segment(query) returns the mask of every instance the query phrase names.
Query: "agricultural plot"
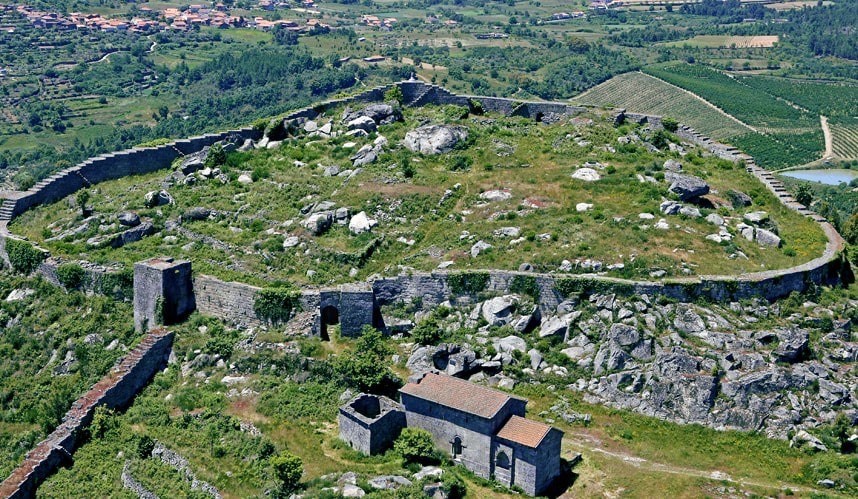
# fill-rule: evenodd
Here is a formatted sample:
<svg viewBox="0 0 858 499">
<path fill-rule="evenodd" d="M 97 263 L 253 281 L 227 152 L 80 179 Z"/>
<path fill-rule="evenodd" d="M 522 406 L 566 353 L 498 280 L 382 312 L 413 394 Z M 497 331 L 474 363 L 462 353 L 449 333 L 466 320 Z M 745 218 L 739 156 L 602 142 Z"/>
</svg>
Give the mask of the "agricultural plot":
<svg viewBox="0 0 858 499">
<path fill-rule="evenodd" d="M 858 126 L 854 125 L 835 124 L 833 122 L 830 126 L 833 138 L 833 151 L 836 157 L 843 160 L 853 160 L 858 159 Z"/>
<path fill-rule="evenodd" d="M 676 41 L 664 44 L 668 46 L 679 47 L 687 46 L 701 48 L 771 48 L 780 41 L 778 35 L 750 36 L 710 35 L 699 35 L 689 39 Z"/>
<path fill-rule="evenodd" d="M 774 97 L 744 85 L 731 76 L 705 66 L 676 63 L 666 65 L 657 65 L 644 68 L 645 72 L 692 92 L 733 116 L 754 127 L 787 128 L 814 127 L 818 120 L 817 116 L 794 107 Z"/>
<path fill-rule="evenodd" d="M 694 128 L 700 132 L 717 139 L 724 139 L 745 134 L 751 130 L 699 99 L 675 87 L 643 73 L 633 72 L 619 75 L 589 90 L 574 99 L 584 104 L 625 108 L 630 111 L 654 114 L 672 117 Z"/>
<path fill-rule="evenodd" d="M 831 82 L 809 81 L 783 78 L 760 76 L 746 76 L 744 77 L 737 77 L 737 81 L 752 88 L 794 104 L 814 113 L 824 115 L 830 118 L 858 116 L 858 85 L 837 82 Z"/>
</svg>

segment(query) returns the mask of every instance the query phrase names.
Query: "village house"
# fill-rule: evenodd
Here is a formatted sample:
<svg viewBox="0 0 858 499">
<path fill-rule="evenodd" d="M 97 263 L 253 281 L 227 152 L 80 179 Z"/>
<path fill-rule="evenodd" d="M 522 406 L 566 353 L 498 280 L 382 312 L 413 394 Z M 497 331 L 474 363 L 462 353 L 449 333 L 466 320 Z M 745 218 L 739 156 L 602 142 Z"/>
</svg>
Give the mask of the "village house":
<svg viewBox="0 0 858 499">
<path fill-rule="evenodd" d="M 401 405 L 385 397 L 363 394 L 358 395 L 340 408 L 340 437 L 354 448 L 369 454 L 379 453 L 390 447 L 403 427 L 424 429 L 431 434 L 437 447 L 448 453 L 456 462 L 483 478 L 493 479 L 506 486 L 518 486 L 529 495 L 538 495 L 545 491 L 561 473 L 560 454 L 563 433 L 554 427 L 525 418 L 526 400 L 454 377 L 441 374 L 428 373 L 400 389 Z"/>
</svg>

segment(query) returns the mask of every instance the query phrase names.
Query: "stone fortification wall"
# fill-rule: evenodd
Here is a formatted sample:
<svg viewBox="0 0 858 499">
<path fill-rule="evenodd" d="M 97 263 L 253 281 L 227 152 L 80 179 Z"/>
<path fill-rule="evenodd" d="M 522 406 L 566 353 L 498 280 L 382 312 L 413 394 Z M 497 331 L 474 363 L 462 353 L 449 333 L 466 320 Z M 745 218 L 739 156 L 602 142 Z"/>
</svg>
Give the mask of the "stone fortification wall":
<svg viewBox="0 0 858 499">
<path fill-rule="evenodd" d="M 108 180 L 112 180 L 132 175 L 144 174 L 166 168 L 178 157 L 198 152 L 203 148 L 231 136 L 238 136 L 243 139 L 259 137 L 260 132 L 251 128 L 242 129 L 184 139 L 156 147 L 137 148 L 111 153 L 103 154 L 86 160 L 79 164 L 56 173 L 34 185 L 30 190 L 16 193 L 5 200 L 0 211 L 0 221 L 8 221 L 35 206 L 57 201 L 87 186 Z"/>
<path fill-rule="evenodd" d="M 196 304 L 196 308 L 201 314 L 217 317 L 231 324 L 242 327 L 259 326 L 264 323 L 262 319 L 258 317 L 254 309 L 255 300 L 258 293 L 262 288 L 242 283 L 222 281 L 214 277 L 198 274 L 193 277 L 193 292 Z M 306 311 L 319 310 L 319 291 L 304 291 L 300 298 L 301 309 Z"/>
<path fill-rule="evenodd" d="M 676 134 L 726 159 L 746 162 L 747 168 L 787 206 L 817 221 L 828 238 L 826 250 L 821 257 L 792 268 L 734 276 L 706 276 L 662 282 L 634 281 L 594 275 L 566 276 L 558 275 L 492 271 L 485 291 L 499 293 L 509 292 L 511 281 L 518 276 L 534 277 L 538 286 L 540 306 L 552 309 L 564 298 L 562 290 L 568 291 L 570 279 L 575 281 L 574 288 L 584 291 L 605 291 L 612 289 L 623 292 L 654 295 L 658 294 L 685 301 L 701 297 L 717 300 L 737 299 L 758 296 L 771 300 L 805 290 L 812 285 L 839 283 L 845 264 L 841 255 L 845 242 L 828 222 L 796 202 L 776 178 L 753 163 L 753 159 L 734 148 L 714 141 L 683 125 Z M 59 199 L 88 184 L 132 174 L 145 173 L 166 167 L 179 155 L 193 153 L 231 134 L 249 138 L 259 137 L 257 131 L 246 129 L 180 140 L 164 146 L 136 149 L 98 156 L 48 178 L 29 191 L 11 194 L 0 208 L 0 230 L 6 221 L 35 205 Z M 587 109 L 557 102 L 531 102 L 495 97 L 458 95 L 438 86 L 416 81 L 394 83 L 402 90 L 404 106 L 412 107 L 431 104 L 472 106 L 472 101 L 478 101 L 485 111 L 538 119 L 550 115 L 572 115 Z M 238 283 L 228 283 L 204 275 L 194 278 L 194 290 L 199 311 L 241 325 L 257 325 L 262 324 L 252 308 L 258 288 Z M 375 281 L 372 287 L 377 304 L 381 305 L 400 300 L 421 300 L 427 307 L 456 297 L 447 284 L 447 273 L 436 273 L 403 276 Z M 315 118 L 333 107 L 380 101 L 391 86 L 379 86 L 350 97 L 325 101 L 290 113 L 283 119 Z M 621 112 L 625 118 L 660 127 L 662 117 L 636 113 Z M 304 295 L 304 310 L 317 310 L 320 304 L 319 291 L 310 291 Z M 51 282 L 56 282 L 56 267 L 46 263 L 39 269 Z M 345 307 L 361 315 L 365 300 L 359 299 Z M 5 257 L 0 240 L 0 256 Z"/>
<path fill-rule="evenodd" d="M 101 380 L 75 402 L 63 418 L 63 423 L 26 455 L 24 462 L 0 485 L 0 497 L 11 498 L 33 498 L 39 484 L 64 463 L 70 462 L 72 453 L 82 441 L 83 431 L 91 422 L 96 408 L 102 404 L 110 408 L 121 408 L 127 406 L 133 398 L 166 363 L 173 341 L 173 333 L 160 329 L 149 332 L 141 343 L 126 356 Z"/>
</svg>

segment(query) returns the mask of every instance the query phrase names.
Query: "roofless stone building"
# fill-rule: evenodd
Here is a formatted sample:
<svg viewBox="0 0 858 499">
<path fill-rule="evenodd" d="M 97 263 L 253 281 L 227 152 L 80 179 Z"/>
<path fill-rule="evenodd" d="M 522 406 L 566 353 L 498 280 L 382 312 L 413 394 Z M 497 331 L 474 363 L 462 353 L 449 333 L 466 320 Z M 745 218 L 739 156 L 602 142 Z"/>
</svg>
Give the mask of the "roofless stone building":
<svg viewBox="0 0 858 499">
<path fill-rule="evenodd" d="M 530 495 L 539 495 L 560 475 L 560 451 L 563 432 L 551 426 L 524 418 L 527 400 L 447 375 L 429 373 L 400 389 L 401 405 L 385 397 L 360 394 L 340 408 L 340 436 L 354 448 L 372 454 L 388 449 L 403 427 L 421 428 L 432 434 L 436 446 L 446 451 L 454 460 L 481 477 L 493 479 L 507 486 L 518 486 Z"/>
</svg>

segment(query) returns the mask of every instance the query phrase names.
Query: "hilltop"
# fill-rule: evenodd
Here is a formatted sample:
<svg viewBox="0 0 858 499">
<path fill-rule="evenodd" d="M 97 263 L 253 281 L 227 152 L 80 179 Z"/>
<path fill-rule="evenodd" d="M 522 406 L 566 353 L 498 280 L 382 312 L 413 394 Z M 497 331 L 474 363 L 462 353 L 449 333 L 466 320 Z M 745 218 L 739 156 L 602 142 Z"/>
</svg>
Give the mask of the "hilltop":
<svg viewBox="0 0 858 499">
<path fill-rule="evenodd" d="M 412 270 L 523 269 L 546 273 L 596 273 L 635 279 L 721 274 L 729 275 L 791 267 L 822 255 L 826 238 L 814 222 L 785 207 L 738 162 L 724 160 L 654 124 L 616 123 L 616 114 L 592 109 L 575 115 L 547 115 L 539 122 L 526 118 L 497 115 L 453 105 L 401 109 L 396 105 L 372 105 L 346 109 L 338 105 L 312 120 L 278 122 L 261 141 L 231 144 L 177 160 L 172 170 L 104 182 L 87 189 L 84 210 L 72 199 L 37 208 L 16 219 L 9 229 L 38 243 L 58 257 L 104 264 L 129 263 L 160 253 L 190 258 L 198 270 L 228 279 L 256 282 L 280 279 L 309 284 L 332 284 Z M 371 108 L 385 109 L 374 120 Z M 135 237 L 120 237 L 133 228 Z"/>
</svg>

